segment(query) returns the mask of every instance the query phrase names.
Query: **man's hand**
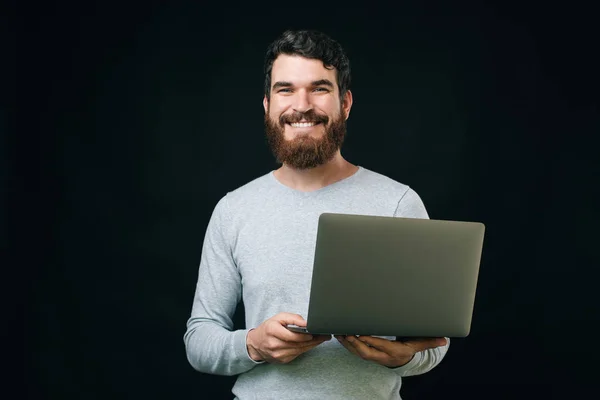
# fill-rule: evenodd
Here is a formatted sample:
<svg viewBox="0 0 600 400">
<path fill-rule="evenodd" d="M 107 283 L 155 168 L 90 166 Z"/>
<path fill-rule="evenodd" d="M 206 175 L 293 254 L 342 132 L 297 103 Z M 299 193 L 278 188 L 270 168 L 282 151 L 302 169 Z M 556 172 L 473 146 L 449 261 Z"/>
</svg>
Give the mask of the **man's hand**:
<svg viewBox="0 0 600 400">
<path fill-rule="evenodd" d="M 249 354 L 254 361 L 266 361 L 270 363 L 289 363 L 303 353 L 308 351 L 317 346 L 325 341 L 330 340 L 331 336 L 325 335 L 313 336 L 309 334 L 292 332 L 285 327 L 289 324 L 294 324 L 302 327 L 306 327 L 306 322 L 300 315 L 287 313 L 280 313 L 260 324 L 257 328 L 249 330 L 246 342 Z"/>
<path fill-rule="evenodd" d="M 354 354 L 366 360 L 373 361 L 390 368 L 399 367 L 408 363 L 417 352 L 446 345 L 446 338 L 418 339 L 407 341 L 395 341 L 369 336 L 336 336 L 336 339 L 347 349 Z"/>
</svg>

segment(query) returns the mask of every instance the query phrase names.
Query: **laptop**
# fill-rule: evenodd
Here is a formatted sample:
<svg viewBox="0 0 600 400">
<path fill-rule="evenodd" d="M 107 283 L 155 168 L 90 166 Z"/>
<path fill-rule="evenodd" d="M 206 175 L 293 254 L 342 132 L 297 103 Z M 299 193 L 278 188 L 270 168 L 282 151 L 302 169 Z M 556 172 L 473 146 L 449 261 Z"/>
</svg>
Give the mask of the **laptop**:
<svg viewBox="0 0 600 400">
<path fill-rule="evenodd" d="M 288 324 L 290 330 L 309 334 L 392 336 L 405 339 L 435 337 L 462 338 L 468 336 L 470 332 L 485 230 L 485 225 L 479 222 L 457 221 L 329 213 L 322 213 L 319 218 L 306 328 Z"/>
</svg>

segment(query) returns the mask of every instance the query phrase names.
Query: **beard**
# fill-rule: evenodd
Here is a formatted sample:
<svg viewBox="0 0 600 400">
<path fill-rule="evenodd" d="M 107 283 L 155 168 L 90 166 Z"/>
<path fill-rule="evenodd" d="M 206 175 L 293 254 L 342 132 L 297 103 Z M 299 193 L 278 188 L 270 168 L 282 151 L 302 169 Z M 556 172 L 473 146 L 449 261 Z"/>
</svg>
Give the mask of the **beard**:
<svg viewBox="0 0 600 400">
<path fill-rule="evenodd" d="M 271 119 L 270 114 L 265 114 L 265 128 L 267 141 L 278 163 L 285 164 L 295 169 L 304 170 L 314 168 L 331 161 L 342 145 L 346 134 L 346 122 L 343 109 L 340 108 L 339 118 L 332 119 L 330 125 L 328 116 L 316 114 L 312 109 L 304 113 L 298 112 L 280 116 L 278 121 Z M 319 124 L 314 127 L 322 127 L 326 133 L 320 138 L 314 138 L 310 136 L 297 137 L 291 140 L 285 139 L 284 131 L 287 124 L 301 121 L 302 120 Z"/>
</svg>

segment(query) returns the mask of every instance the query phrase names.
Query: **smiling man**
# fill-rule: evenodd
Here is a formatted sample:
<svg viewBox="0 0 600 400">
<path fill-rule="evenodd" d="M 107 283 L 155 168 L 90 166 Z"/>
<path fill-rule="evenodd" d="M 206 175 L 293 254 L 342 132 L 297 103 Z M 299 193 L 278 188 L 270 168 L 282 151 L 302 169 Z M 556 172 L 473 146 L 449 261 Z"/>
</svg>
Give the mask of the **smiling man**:
<svg viewBox="0 0 600 400">
<path fill-rule="evenodd" d="M 206 231 L 191 314 L 184 337 L 188 361 L 200 372 L 224 375 L 239 375 L 232 390 L 237 399 L 399 399 L 402 377 L 425 373 L 439 364 L 448 350 L 449 338 L 442 338 L 402 342 L 389 337 L 322 337 L 288 331 L 285 326 L 291 324 L 306 326 L 318 216 L 325 212 L 421 218 L 429 217 L 418 194 L 408 186 L 345 160 L 341 153 L 352 103 L 349 62 L 340 45 L 323 33 L 312 31 L 287 31 L 270 45 L 266 55 L 264 100 L 266 136 L 280 167 L 226 194 L 216 205 Z M 238 303 L 244 301 L 247 329 L 234 330 L 232 318 Z"/>
<path fill-rule="evenodd" d="M 335 71 L 325 69 L 320 60 L 306 58 L 299 56 L 282 54 L 274 61 L 272 69 L 272 88 L 265 96 L 264 101 L 266 134 L 278 162 L 294 170 L 307 171 L 326 164 L 334 158 L 341 148 L 345 134 L 345 123 L 352 104 L 352 97 L 349 91 L 340 96 L 335 77 Z"/>
</svg>

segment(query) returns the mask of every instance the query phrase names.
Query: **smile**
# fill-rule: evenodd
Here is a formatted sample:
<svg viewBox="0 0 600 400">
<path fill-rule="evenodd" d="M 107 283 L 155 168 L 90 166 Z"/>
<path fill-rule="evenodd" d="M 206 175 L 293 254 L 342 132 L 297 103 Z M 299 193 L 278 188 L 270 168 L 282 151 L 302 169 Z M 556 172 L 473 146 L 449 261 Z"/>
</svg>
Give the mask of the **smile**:
<svg viewBox="0 0 600 400">
<path fill-rule="evenodd" d="M 318 123 L 312 122 L 301 122 L 299 123 L 292 123 L 288 124 L 295 128 L 303 128 L 315 126 Z"/>
</svg>

